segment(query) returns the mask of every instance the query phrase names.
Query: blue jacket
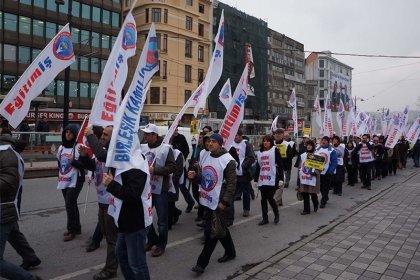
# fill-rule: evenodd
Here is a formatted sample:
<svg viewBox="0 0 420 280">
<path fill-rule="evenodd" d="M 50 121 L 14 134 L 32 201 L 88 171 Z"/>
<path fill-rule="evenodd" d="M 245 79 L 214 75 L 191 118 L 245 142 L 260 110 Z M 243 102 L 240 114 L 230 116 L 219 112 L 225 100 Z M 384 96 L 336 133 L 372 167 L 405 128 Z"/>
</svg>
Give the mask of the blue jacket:
<svg viewBox="0 0 420 280">
<path fill-rule="evenodd" d="M 331 175 L 335 173 L 334 172 L 337 166 L 337 154 L 335 150 L 332 150 L 332 151 L 330 155 L 330 163 L 327 173 Z"/>
</svg>

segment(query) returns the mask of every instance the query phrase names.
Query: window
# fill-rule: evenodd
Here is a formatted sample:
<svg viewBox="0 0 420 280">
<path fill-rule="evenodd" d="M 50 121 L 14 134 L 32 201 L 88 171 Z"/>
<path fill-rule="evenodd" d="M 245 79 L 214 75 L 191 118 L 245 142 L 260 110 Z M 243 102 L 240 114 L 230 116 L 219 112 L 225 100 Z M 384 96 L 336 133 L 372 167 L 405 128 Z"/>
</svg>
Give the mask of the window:
<svg viewBox="0 0 420 280">
<path fill-rule="evenodd" d="M 105 24 L 110 24 L 110 11 L 103 9 L 102 12 L 102 23 Z"/>
<path fill-rule="evenodd" d="M 16 62 L 17 47 L 13 45 L 5 44 L 3 45 L 4 57 L 4 61 L 9 61 Z"/>
<path fill-rule="evenodd" d="M 121 26 L 120 25 L 120 14 L 118 13 L 112 12 L 112 26 L 117 27 Z"/>
<path fill-rule="evenodd" d="M 86 4 L 82 4 L 82 17 L 83 19 L 87 19 L 90 20 L 91 18 L 90 16 L 91 8 L 90 6 Z"/>
<path fill-rule="evenodd" d="M 193 0 L 186 0 L 186 4 L 192 6 L 193 4 Z"/>
<path fill-rule="evenodd" d="M 32 51 L 32 61 L 36 59 L 41 52 L 41 51 L 42 50 L 33 48 Z"/>
<path fill-rule="evenodd" d="M 187 82 L 191 83 L 191 78 L 192 80 L 191 76 L 192 66 L 190 65 L 185 65 L 185 82 Z"/>
<path fill-rule="evenodd" d="M 150 104 L 159 104 L 160 102 L 160 88 L 158 87 L 151 87 L 150 92 Z"/>
<path fill-rule="evenodd" d="M 81 30 L 81 40 L 80 42 L 82 46 L 86 46 L 90 44 L 90 36 L 89 31 L 85 30 Z"/>
<path fill-rule="evenodd" d="M 186 16 L 186 28 L 187 30 L 191 30 L 192 32 L 193 21 L 192 17 Z"/>
<path fill-rule="evenodd" d="M 156 33 L 157 47 L 158 50 L 162 49 L 161 48 L 161 35 L 160 33 Z"/>
<path fill-rule="evenodd" d="M 185 56 L 191 58 L 192 56 L 192 41 L 188 40 L 185 40 Z"/>
<path fill-rule="evenodd" d="M 101 22 L 100 17 L 100 8 L 96 7 L 92 7 L 92 20 L 96 22 Z"/>
<path fill-rule="evenodd" d="M 198 49 L 198 61 L 203 62 L 204 62 L 204 46 L 200 46 L 199 44 Z"/>
<path fill-rule="evenodd" d="M 46 28 L 45 32 L 46 38 L 51 39 L 56 35 L 57 31 L 57 26 L 55 23 L 47 22 L 46 23 Z M 72 34 L 75 32 L 75 28 L 72 28 L 72 32 L 71 30 L 72 35 L 72 42 L 74 43 L 78 43 L 78 39 L 77 37 L 77 41 L 73 36 L 78 36 L 79 32 L 78 28 L 76 34 Z"/>
<path fill-rule="evenodd" d="M 94 73 L 99 73 L 99 67 L 100 61 L 99 63 L 99 58 L 92 57 L 91 60 L 91 72 Z"/>
<path fill-rule="evenodd" d="M 37 36 L 44 37 L 44 27 L 45 23 L 42 21 L 34 19 L 33 22 L 33 36 Z"/>
<path fill-rule="evenodd" d="M 324 70 L 319 70 L 319 77 L 324 77 Z"/>
<path fill-rule="evenodd" d="M 102 48 L 106 48 L 109 49 L 110 47 L 110 37 L 108 35 L 102 34 Z"/>
<path fill-rule="evenodd" d="M 149 8 L 146 8 L 145 13 L 145 22 L 148 23 L 149 21 Z"/>
<path fill-rule="evenodd" d="M 205 12 L 205 8 L 204 4 L 199 4 L 199 12 L 204 14 Z"/>
<path fill-rule="evenodd" d="M 184 103 L 187 103 L 191 96 L 191 90 L 185 90 L 184 93 Z"/>
<path fill-rule="evenodd" d="M 34 0 L 33 2 L 34 6 L 42 8 L 45 8 L 45 1 L 43 0 Z"/>
<path fill-rule="evenodd" d="M 43 91 L 45 96 L 54 96 L 55 90 L 55 86 L 56 84 L 54 80 L 43 90 L 45 91 Z"/>
<path fill-rule="evenodd" d="M 93 99 L 95 98 L 98 87 L 98 84 L 94 83 L 91 83 L 91 92 L 90 96 L 92 100 Z"/>
<path fill-rule="evenodd" d="M 72 27 L 71 32 L 72 43 L 75 44 L 79 43 L 80 41 L 79 36 L 80 38 L 80 30 L 77 28 Z M 48 27 L 48 22 L 47 25 Z M 54 34 L 53 36 L 55 36 Z M 47 29 L 48 31 L 48 28 Z"/>
<path fill-rule="evenodd" d="M 20 3 L 21 4 L 31 5 L 31 0 L 21 0 L 19 1 Z"/>
<path fill-rule="evenodd" d="M 155 75 L 159 77 L 160 77 L 161 68 L 160 65 L 161 67 L 160 60 L 158 60 L 158 67 L 159 67 Z"/>
<path fill-rule="evenodd" d="M 60 96 L 64 96 L 64 81 L 60 80 L 57 80 L 57 95 Z"/>
<path fill-rule="evenodd" d="M 162 104 L 166 104 L 167 102 L 167 89 L 168 88 L 164 87 L 162 89 Z"/>
<path fill-rule="evenodd" d="M 164 23 L 168 23 L 168 9 L 164 9 Z"/>
<path fill-rule="evenodd" d="M 18 57 L 18 62 L 24 64 L 30 64 L 31 61 L 30 56 L 31 52 L 29 47 L 19 46 L 18 50 L 18 54 L 19 58 Z"/>
<path fill-rule="evenodd" d="M 199 23 L 198 27 L 199 35 L 200 36 L 204 36 L 204 24 Z"/>
<path fill-rule="evenodd" d="M 162 64 L 162 79 L 167 79 L 167 61 L 163 61 Z"/>
<path fill-rule="evenodd" d="M 26 17 L 20 16 L 19 19 L 19 33 L 23 34 L 27 34 L 30 35 L 30 33 L 31 19 Z"/>
<path fill-rule="evenodd" d="M 4 14 L 4 29 L 6 30 L 13 31 L 17 31 L 17 16 L 13 14 L 5 13 Z"/>
<path fill-rule="evenodd" d="M 89 91 L 89 87 L 88 83 L 85 83 L 81 82 L 80 85 L 80 97 L 84 97 L 87 98 L 88 96 Z"/>
<path fill-rule="evenodd" d="M 320 88 L 324 88 L 324 80 L 320 80 L 319 82 L 319 86 Z"/>
<path fill-rule="evenodd" d="M 159 8 L 152 8 L 152 22 L 161 22 L 161 9 Z"/>
<path fill-rule="evenodd" d="M 80 70 L 83 71 L 89 71 L 89 58 L 85 57 L 80 57 Z"/>
<path fill-rule="evenodd" d="M 163 34 L 163 39 L 162 50 L 163 52 L 167 52 L 168 40 L 168 36 L 167 34 Z"/>
<path fill-rule="evenodd" d="M 69 96 L 72 97 L 77 97 L 78 88 L 77 83 L 76 81 L 70 81 L 69 86 Z"/>
<path fill-rule="evenodd" d="M 72 4 L 72 16 L 76 17 L 80 17 L 80 3 L 75 1 L 73 1 Z"/>
<path fill-rule="evenodd" d="M 6 90 L 11 89 L 17 80 L 16 76 L 8 75 L 3 75 L 3 90 Z"/>
<path fill-rule="evenodd" d="M 116 41 L 117 37 L 113 36 L 111 36 L 111 48 L 114 46 Z"/>
<path fill-rule="evenodd" d="M 95 32 L 92 32 L 92 46 L 97 48 L 101 47 L 99 45 L 100 38 L 99 35 L 100 37 L 99 33 Z"/>
<path fill-rule="evenodd" d="M 202 81 L 203 83 L 204 77 L 204 70 L 202 69 L 198 69 L 198 79 L 197 77 L 198 81 L 198 86 Z"/>
<path fill-rule="evenodd" d="M 78 57 L 77 56 L 75 62 L 70 65 L 70 69 L 73 70 L 77 71 L 78 69 L 79 71 L 79 66 L 80 58 Z"/>
<path fill-rule="evenodd" d="M 49 1 L 47 0 L 47 10 L 53 11 L 56 12 L 57 10 L 57 3 L 56 5 L 55 1 Z"/>
<path fill-rule="evenodd" d="M 319 68 L 324 68 L 324 60 L 319 60 Z"/>
<path fill-rule="evenodd" d="M 106 65 L 107 61 L 106 59 L 101 59 L 101 72 L 103 72 Z"/>
<path fill-rule="evenodd" d="M 59 12 L 64 14 L 68 14 L 68 7 L 69 9 L 68 2 L 70 1 L 64 1 L 64 4 L 62 4 L 58 5 L 59 9 Z M 73 3 L 75 3 L 74 1 Z"/>
</svg>

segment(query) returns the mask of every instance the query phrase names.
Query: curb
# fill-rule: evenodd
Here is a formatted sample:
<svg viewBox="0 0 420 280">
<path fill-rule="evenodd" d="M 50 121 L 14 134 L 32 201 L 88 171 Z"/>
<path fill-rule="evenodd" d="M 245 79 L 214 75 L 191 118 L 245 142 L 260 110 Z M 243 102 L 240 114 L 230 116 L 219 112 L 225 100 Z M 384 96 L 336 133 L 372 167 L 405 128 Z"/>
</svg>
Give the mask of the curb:
<svg viewBox="0 0 420 280">
<path fill-rule="evenodd" d="M 300 240 L 271 257 L 265 260 L 248 270 L 238 275 L 233 278 L 228 278 L 234 280 L 245 280 L 257 274 L 266 268 L 278 262 L 282 259 L 286 257 L 313 240 L 323 235 L 354 215 L 371 204 L 375 202 L 393 190 L 397 186 L 401 185 L 415 176 L 420 173 L 420 170 L 415 171 L 400 183 L 394 183 L 385 188 L 379 193 L 375 195 L 355 209 L 322 228 L 317 230 L 309 236 L 304 238 Z"/>
<path fill-rule="evenodd" d="M 57 177 L 58 175 L 58 167 L 31 167 L 25 169 L 24 178 L 25 179 L 45 178 L 48 177 Z"/>
</svg>

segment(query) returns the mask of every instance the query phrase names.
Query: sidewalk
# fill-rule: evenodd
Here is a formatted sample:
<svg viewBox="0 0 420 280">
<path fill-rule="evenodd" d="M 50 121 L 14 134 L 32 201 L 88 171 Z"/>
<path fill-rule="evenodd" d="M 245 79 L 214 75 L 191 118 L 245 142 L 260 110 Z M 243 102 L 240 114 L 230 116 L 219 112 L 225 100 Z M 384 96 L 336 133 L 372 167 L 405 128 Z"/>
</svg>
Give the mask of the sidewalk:
<svg viewBox="0 0 420 280">
<path fill-rule="evenodd" d="M 293 279 L 323 279 L 327 280 L 342 279 L 420 279 L 420 223 L 420 169 L 413 172 L 402 182 L 385 190 L 362 205 L 344 217 L 291 246 L 287 249 L 233 279 L 270 279 L 274 280 Z"/>
<path fill-rule="evenodd" d="M 24 178 L 27 179 L 34 178 L 49 177 L 53 177 L 58 176 L 58 165 L 56 160 L 52 160 L 50 161 L 38 161 L 32 162 L 32 166 L 31 167 L 31 162 L 27 161 L 25 161 L 25 171 Z"/>
</svg>

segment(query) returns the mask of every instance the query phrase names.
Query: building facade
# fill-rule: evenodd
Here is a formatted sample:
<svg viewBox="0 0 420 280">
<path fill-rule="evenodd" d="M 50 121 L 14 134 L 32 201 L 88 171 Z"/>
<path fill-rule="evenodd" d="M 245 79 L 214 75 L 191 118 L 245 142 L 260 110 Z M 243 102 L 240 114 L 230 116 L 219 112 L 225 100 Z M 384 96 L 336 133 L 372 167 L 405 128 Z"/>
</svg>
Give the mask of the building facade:
<svg viewBox="0 0 420 280">
<path fill-rule="evenodd" d="M 62 5 L 57 4 L 54 0 L 0 0 L 0 94 L 5 96 L 23 72 L 55 35 L 70 19 L 72 38 L 76 58 L 76 62 L 71 65 L 70 78 L 70 112 L 76 114 L 90 111 L 102 73 L 114 42 L 118 34 L 122 20 L 122 0 L 86 0 L 82 1 L 64 0 Z M 39 110 L 50 120 L 52 129 L 62 123 L 62 119 L 49 117 L 54 112 L 62 111 L 64 91 L 64 70 L 56 78 L 43 92 L 40 96 L 52 97 L 56 101 L 43 105 L 49 108 Z"/>
<path fill-rule="evenodd" d="M 210 0 L 169 0 L 163 1 L 139 0 L 133 10 L 133 15 L 136 21 L 138 33 L 137 50 L 136 56 L 129 61 L 129 71 L 126 89 L 136 67 L 139 57 L 152 22 L 155 23 L 159 51 L 160 71 L 154 76 L 141 117 L 147 117 L 149 121 L 161 125 L 168 125 L 176 116 L 198 86 L 204 79 L 209 63 L 213 39 L 212 28 L 213 11 Z M 192 109 L 185 114 L 182 123 L 189 126 L 192 116 Z M 126 1 L 126 10 L 128 10 L 131 1 Z"/>
<path fill-rule="evenodd" d="M 303 122 L 308 120 L 308 110 L 310 116 L 310 101 L 313 95 L 308 93 L 305 81 L 304 74 L 305 68 L 304 63 L 305 59 L 304 50 L 304 45 L 276 31 L 269 29 L 267 38 L 268 46 L 268 105 L 268 113 L 270 118 L 273 119 L 278 115 L 278 126 L 283 128 L 293 126 L 292 115 L 292 108 L 287 104 L 293 88 L 295 88 L 297 103 L 298 120 L 300 125 L 303 126 Z"/>
</svg>

